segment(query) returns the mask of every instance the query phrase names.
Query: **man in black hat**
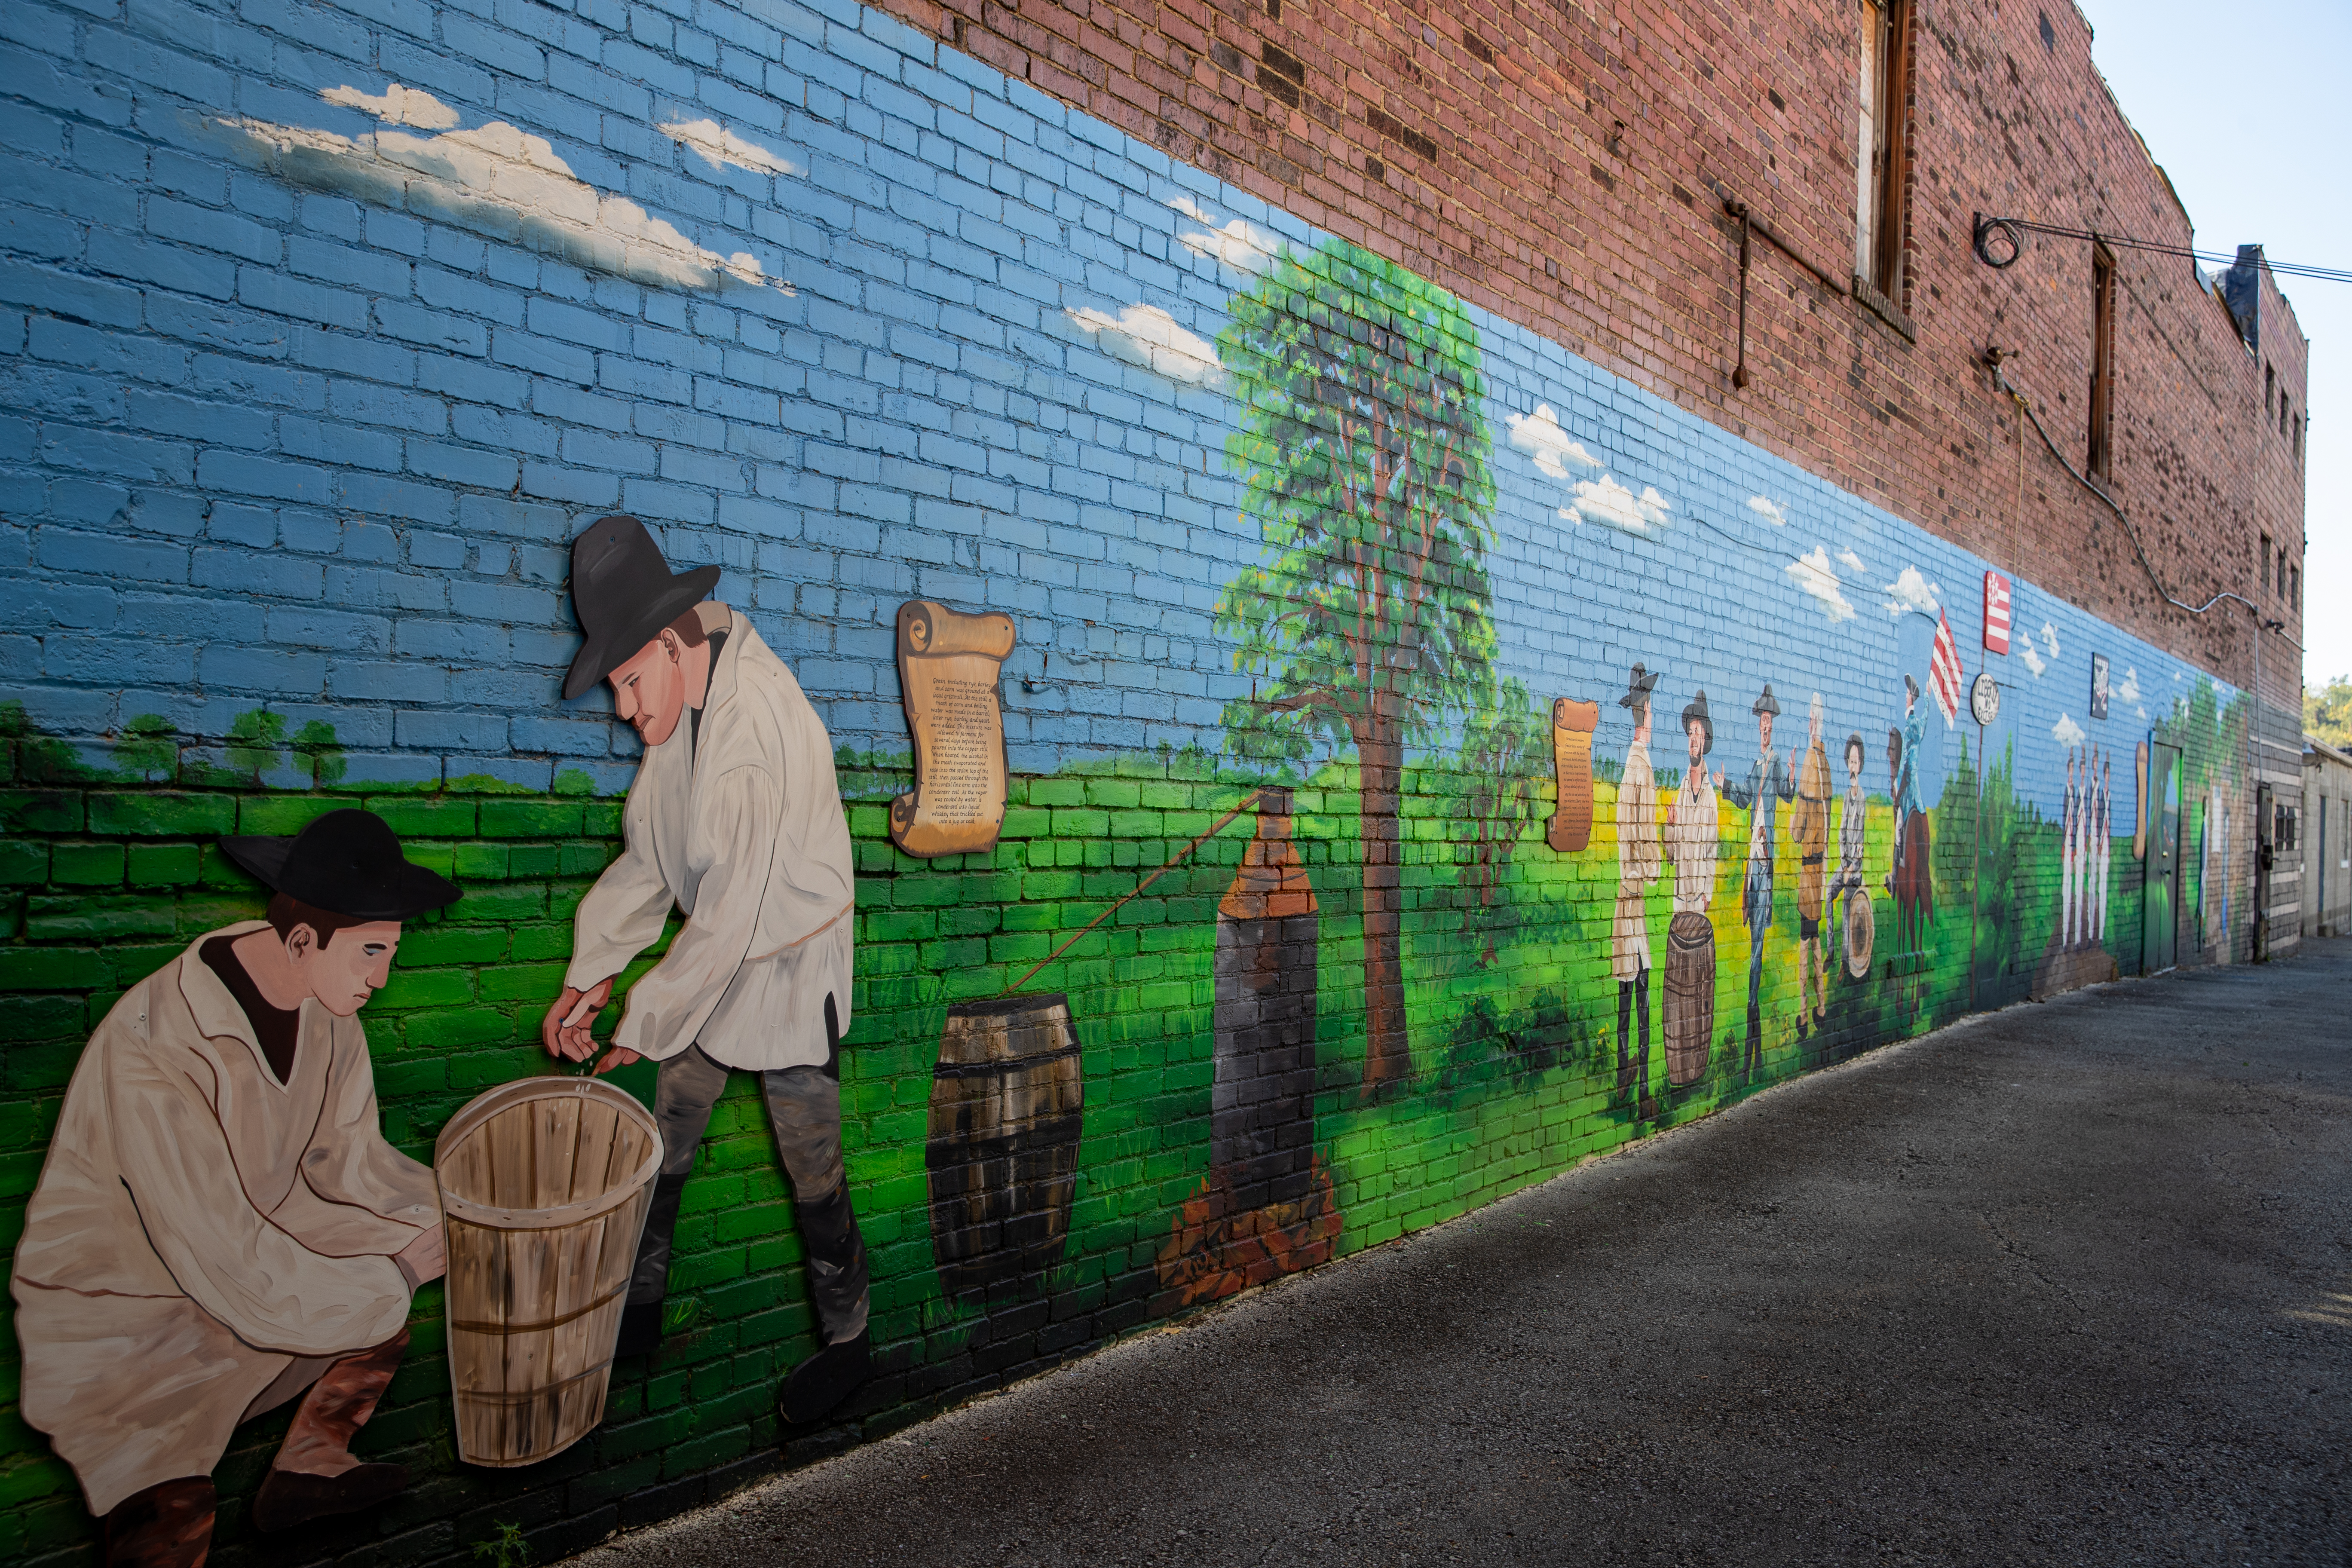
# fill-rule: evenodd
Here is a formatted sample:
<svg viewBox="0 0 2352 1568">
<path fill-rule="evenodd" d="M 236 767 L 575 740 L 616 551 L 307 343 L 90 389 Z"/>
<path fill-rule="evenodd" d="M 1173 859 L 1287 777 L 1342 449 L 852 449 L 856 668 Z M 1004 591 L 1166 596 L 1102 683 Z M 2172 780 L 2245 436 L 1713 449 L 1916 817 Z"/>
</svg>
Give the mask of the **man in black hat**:
<svg viewBox="0 0 2352 1568">
<path fill-rule="evenodd" d="M 15 1259 L 16 1329 L 25 1351 L 22 1412 L 74 1469 L 104 1528 L 104 1562 L 121 1568 L 194 1568 L 209 1550 L 215 1499 L 210 1475 L 240 1422 L 301 1395 L 291 1426 L 250 1507 L 255 1525 L 268 1531 L 376 1504 L 407 1485 L 403 1466 L 359 1461 L 349 1448 L 399 1366 L 412 1291 L 443 1272 L 443 1237 L 435 1176 L 383 1141 L 360 1010 L 386 980 L 406 919 L 457 900 L 455 885 L 405 860 L 393 831 L 372 813 L 331 811 L 291 837 L 226 837 L 221 850 L 273 891 L 265 919 L 211 931 L 127 993 L 108 1014 L 78 1062 Z"/>
<path fill-rule="evenodd" d="M 687 918 L 661 961 L 635 984 L 600 1072 L 646 1058 L 659 1061 L 656 1110 L 666 1149 L 625 1308 L 618 1354 L 648 1353 L 659 1346 L 675 1226 L 683 1193 L 714 1105 L 733 1069 L 757 1071 L 780 1159 L 793 1184 L 822 1344 L 786 1378 L 778 1404 L 788 1424 L 822 1417 L 869 1375 L 867 1262 L 846 1186 L 838 1078 L 838 1041 L 850 1022 L 854 887 L 850 844 L 827 732 L 790 672 L 740 615 L 707 597 L 720 574 L 712 566 L 675 574 L 640 521 L 616 515 L 599 520 L 574 541 L 572 590 L 586 639 L 563 684 L 567 700 L 608 682 L 617 715 L 634 725 L 646 748 L 624 812 L 625 850 L 585 896 L 575 916 L 573 960 L 541 1030 L 550 1052 L 582 1061 L 596 1049 L 588 1026 L 610 998 L 614 975 L 660 936 L 673 906 Z"/>
<path fill-rule="evenodd" d="M 1750 710 L 1759 721 L 1759 751 L 1744 781 L 1725 786 L 1724 795 L 1732 805 L 1750 811 L 1750 826 L 1741 906 L 1751 939 L 1744 1071 L 1751 1079 L 1761 1065 L 1760 991 L 1766 938 L 1773 920 L 1775 826 L 1778 805 L 1794 800 L 1797 782 L 1784 757 L 1772 745 L 1774 721 L 1781 710 L 1769 682 Z"/>
<path fill-rule="evenodd" d="M 1649 1083 L 1650 1047 L 1650 984 L 1653 961 L 1646 901 L 1648 886 L 1661 875 L 1662 857 L 1654 780 L 1649 751 L 1652 692 L 1659 677 L 1635 662 L 1619 705 L 1631 710 L 1633 731 L 1617 788 L 1615 815 L 1619 876 L 1612 923 L 1612 972 L 1618 984 L 1618 1097 L 1634 1102 L 1644 1118 L 1653 1113 Z"/>
</svg>

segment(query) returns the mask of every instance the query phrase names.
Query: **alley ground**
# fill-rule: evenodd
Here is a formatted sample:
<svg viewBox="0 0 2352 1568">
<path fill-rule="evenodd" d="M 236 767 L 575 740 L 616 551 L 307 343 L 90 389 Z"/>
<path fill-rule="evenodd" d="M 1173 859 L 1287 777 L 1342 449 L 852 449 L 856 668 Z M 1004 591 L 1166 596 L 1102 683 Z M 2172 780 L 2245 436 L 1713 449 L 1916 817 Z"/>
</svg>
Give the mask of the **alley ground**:
<svg viewBox="0 0 2352 1568">
<path fill-rule="evenodd" d="M 585 1568 L 743 1564 L 1486 1563 L 2346 1563 L 2352 1530 L 2352 942 L 2327 942 L 2284 963 L 2125 983 L 1979 1019 L 1800 1082 L 1441 1228 L 1249 1298 L 1180 1331 L 1147 1336 L 972 1407 L 586 1554 Z"/>
</svg>

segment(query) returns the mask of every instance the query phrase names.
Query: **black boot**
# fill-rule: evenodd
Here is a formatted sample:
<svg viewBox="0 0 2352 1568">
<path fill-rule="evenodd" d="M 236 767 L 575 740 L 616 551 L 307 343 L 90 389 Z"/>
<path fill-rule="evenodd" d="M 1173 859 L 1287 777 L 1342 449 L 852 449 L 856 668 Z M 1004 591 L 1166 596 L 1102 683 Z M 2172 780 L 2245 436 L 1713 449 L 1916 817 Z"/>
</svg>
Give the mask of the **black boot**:
<svg viewBox="0 0 2352 1568">
<path fill-rule="evenodd" d="M 778 1400 L 779 1414 L 788 1426 L 804 1426 L 827 1415 L 872 1375 L 869 1335 L 862 1331 L 851 1341 L 827 1346 L 794 1367 L 782 1384 Z"/>
<path fill-rule="evenodd" d="M 625 1305 L 614 1352 L 616 1357 L 648 1355 L 657 1351 L 662 1343 L 667 1278 L 675 1228 L 688 1175 L 657 1175 L 633 1272 L 630 1298 Z"/>
</svg>

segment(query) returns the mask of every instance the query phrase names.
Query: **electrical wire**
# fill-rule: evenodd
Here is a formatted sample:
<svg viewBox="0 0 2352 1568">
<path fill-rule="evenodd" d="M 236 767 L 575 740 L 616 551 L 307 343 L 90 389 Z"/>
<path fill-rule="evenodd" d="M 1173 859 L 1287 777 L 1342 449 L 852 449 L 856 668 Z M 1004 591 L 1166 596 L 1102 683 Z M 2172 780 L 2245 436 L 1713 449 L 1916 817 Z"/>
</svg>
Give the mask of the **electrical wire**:
<svg viewBox="0 0 2352 1568">
<path fill-rule="evenodd" d="M 2160 241 L 2150 241 L 2025 219 L 1977 214 L 1973 246 L 1979 261 L 1999 270 L 2014 264 L 2021 256 L 2023 233 L 2037 233 L 2063 238 L 2094 241 L 2115 248 L 2124 248 L 2233 267 L 2239 259 L 2234 254 L 2207 251 Z M 2279 262 L 2263 257 L 2261 264 L 2274 274 L 2352 284 L 2352 270 L 2307 264 Z M 1991 248 L 1996 237 L 2006 242 L 2008 254 L 1998 258 Z"/>
<path fill-rule="evenodd" d="M 2265 616 L 2262 607 L 2237 593 L 2226 590 L 2218 592 L 2201 605 L 2192 605 L 2174 596 L 2155 570 L 2134 524 L 2119 504 L 2101 486 L 2075 468 L 2053 439 L 2029 399 L 2007 379 L 1998 363 L 1991 367 L 1996 386 L 2013 399 L 2041 437 L 2053 458 L 2073 478 L 2114 513 L 2133 545 L 2136 555 L 2158 594 L 2169 605 L 2192 615 L 2202 616 L 2225 600 L 2242 604 L 2254 617 L 2258 629 L 2274 632 L 2301 653 L 2305 646 L 2284 631 L 2284 622 Z"/>
</svg>

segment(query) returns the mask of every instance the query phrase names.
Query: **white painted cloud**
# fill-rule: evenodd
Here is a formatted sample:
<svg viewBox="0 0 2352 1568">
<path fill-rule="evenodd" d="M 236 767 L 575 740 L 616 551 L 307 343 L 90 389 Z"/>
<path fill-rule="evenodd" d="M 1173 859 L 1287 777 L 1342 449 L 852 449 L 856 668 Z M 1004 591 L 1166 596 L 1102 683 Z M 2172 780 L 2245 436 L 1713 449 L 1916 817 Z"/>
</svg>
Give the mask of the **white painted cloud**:
<svg viewBox="0 0 2352 1568">
<path fill-rule="evenodd" d="M 2020 628 L 2017 634 L 2016 645 L 2023 659 L 2036 679 L 2043 675 L 2049 666 L 2035 648 L 2029 635 Z"/>
<path fill-rule="evenodd" d="M 807 173 L 803 165 L 707 119 L 690 121 L 674 121 L 658 127 L 665 135 L 698 153 L 714 169 L 730 164 L 756 173 L 795 178 Z"/>
<path fill-rule="evenodd" d="M 1574 486 L 1575 500 L 1559 510 L 1564 520 L 1591 522 L 1639 536 L 1648 536 L 1668 528 L 1670 503 L 1653 487 L 1646 487 L 1639 498 L 1606 472 L 1597 480 L 1580 482 Z"/>
<path fill-rule="evenodd" d="M 1506 416 L 1509 445 L 1529 455 L 1538 469 L 1549 476 L 1564 481 L 1571 478 L 1570 464 L 1590 468 L 1602 465 L 1561 428 L 1551 406 L 1539 403 L 1532 415 L 1511 414 Z"/>
<path fill-rule="evenodd" d="M 1775 526 L 1786 526 L 1788 520 L 1781 509 L 1767 497 L 1759 495 L 1751 498 L 1747 504 L 1749 510 L 1755 512 Z"/>
<path fill-rule="evenodd" d="M 2061 658 L 2059 637 L 2053 623 L 2045 622 L 2042 631 L 2043 644 L 2051 659 L 2055 660 Z"/>
<path fill-rule="evenodd" d="M 394 83 L 381 95 L 371 96 L 348 84 L 321 91 L 320 97 L 328 102 L 365 111 L 386 122 L 428 130 L 446 130 L 459 123 L 458 112 L 428 94 Z"/>
<path fill-rule="evenodd" d="M 1863 561 L 1851 548 L 1840 551 L 1837 560 L 1856 575 L 1867 575 L 1867 569 Z"/>
<path fill-rule="evenodd" d="M 2115 687 L 2113 694 L 2116 700 L 2125 703 L 2137 704 L 2143 700 L 2135 667 L 2127 667 L 2120 683 Z"/>
<path fill-rule="evenodd" d="M 1219 384 L 1224 374 L 1213 344 L 1181 327 L 1164 309 L 1141 303 L 1127 306 L 1116 316 L 1093 309 L 1066 310 L 1066 314 L 1114 356 L 1151 370 L 1172 380 L 1204 386 Z"/>
<path fill-rule="evenodd" d="M 2062 745 L 2070 749 L 2083 745 L 2087 739 L 2086 731 L 2063 712 L 2052 731 L 2053 738 Z"/>
<path fill-rule="evenodd" d="M 1787 574 L 1800 590 L 1813 597 L 1833 623 L 1853 618 L 1857 612 L 1842 593 L 1840 581 L 1832 568 L 1825 547 L 1818 547 L 1790 563 L 1785 569 Z"/>
<path fill-rule="evenodd" d="M 1914 611 L 1932 616 L 1939 613 L 1939 596 L 1936 588 L 1924 578 L 1916 566 L 1906 565 L 1895 582 L 1887 585 L 1888 599 L 1885 605 L 1892 618 Z"/>
<path fill-rule="evenodd" d="M 441 219 L 562 258 L 574 265 L 664 287 L 716 288 L 729 278 L 754 285 L 791 286 L 767 279 L 758 260 L 746 251 L 724 257 L 698 244 L 630 199 L 604 195 L 577 178 L 547 141 L 502 121 L 423 137 L 391 128 L 354 137 L 239 117 L 209 121 L 238 157 L 292 183 Z M 457 124 L 457 113 L 425 93 L 394 85 L 377 98 L 343 86 L 320 94 L 329 101 L 366 110 L 390 123 L 431 129 Z"/>
<path fill-rule="evenodd" d="M 1281 241 L 1271 233 L 1237 217 L 1220 225 L 1188 195 L 1181 195 L 1166 203 L 1171 209 L 1207 226 L 1202 230 L 1179 233 L 1179 242 L 1197 256 L 1213 257 L 1228 267 L 1248 273 L 1262 272 L 1278 256 Z"/>
</svg>

